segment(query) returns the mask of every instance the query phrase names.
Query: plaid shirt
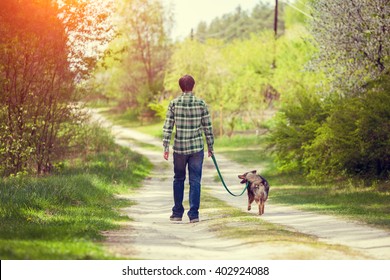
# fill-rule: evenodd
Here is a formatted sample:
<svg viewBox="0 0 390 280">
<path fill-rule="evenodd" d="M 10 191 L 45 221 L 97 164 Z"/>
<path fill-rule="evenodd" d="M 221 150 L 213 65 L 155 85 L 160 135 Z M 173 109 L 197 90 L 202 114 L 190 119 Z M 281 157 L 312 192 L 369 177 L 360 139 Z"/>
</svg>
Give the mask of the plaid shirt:
<svg viewBox="0 0 390 280">
<path fill-rule="evenodd" d="M 173 148 L 175 153 L 187 155 L 198 152 L 204 149 L 204 143 L 202 135 L 202 131 L 204 132 L 209 151 L 213 151 L 214 138 L 212 128 L 211 119 L 205 102 L 199 98 L 195 97 L 192 92 L 183 94 L 170 102 L 167 113 L 165 123 L 163 129 L 163 144 L 165 153 L 169 151 L 169 146 L 174 125 L 176 125 L 176 130 Z"/>
</svg>

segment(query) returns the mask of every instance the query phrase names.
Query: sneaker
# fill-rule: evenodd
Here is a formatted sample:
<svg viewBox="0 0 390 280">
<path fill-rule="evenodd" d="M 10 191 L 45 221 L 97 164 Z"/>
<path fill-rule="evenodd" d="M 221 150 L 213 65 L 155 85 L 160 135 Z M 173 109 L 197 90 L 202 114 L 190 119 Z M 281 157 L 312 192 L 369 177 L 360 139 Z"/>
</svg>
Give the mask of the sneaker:
<svg viewBox="0 0 390 280">
<path fill-rule="evenodd" d="M 182 221 L 182 217 L 178 217 L 173 215 L 170 216 L 170 221 Z"/>
<path fill-rule="evenodd" d="M 195 223 L 199 222 L 199 218 L 192 218 L 191 220 L 190 218 L 190 223 Z"/>
</svg>

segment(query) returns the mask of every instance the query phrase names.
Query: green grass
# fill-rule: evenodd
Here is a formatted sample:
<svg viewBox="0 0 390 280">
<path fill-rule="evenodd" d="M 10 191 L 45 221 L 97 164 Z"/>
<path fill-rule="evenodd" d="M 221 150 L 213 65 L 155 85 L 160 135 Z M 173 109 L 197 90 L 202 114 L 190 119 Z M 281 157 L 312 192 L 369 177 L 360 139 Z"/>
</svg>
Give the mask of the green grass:
<svg viewBox="0 0 390 280">
<path fill-rule="evenodd" d="M 339 187 L 336 185 L 312 186 L 281 185 L 275 187 L 272 193 L 272 198 L 273 202 L 297 205 L 302 209 L 336 215 L 340 215 L 352 219 L 360 221 L 385 228 L 390 229 L 390 191 L 379 191 L 373 187 Z"/>
<path fill-rule="evenodd" d="M 113 256 L 108 255 L 97 241 L 103 240 L 102 231 L 119 228 L 118 222 L 129 218 L 120 215 L 117 209 L 132 205 L 132 201 L 115 198 L 115 194 L 128 192 L 132 189 L 139 187 L 141 181 L 150 171 L 151 165 L 146 159 L 124 148 L 114 146 L 95 154 L 91 154 L 84 158 L 77 158 L 65 163 L 61 171 L 54 175 L 40 178 L 30 177 L 0 179 L 0 259 L 113 259 Z"/>
<path fill-rule="evenodd" d="M 119 125 L 128 128 L 134 129 L 138 131 L 143 133 L 148 134 L 157 138 L 162 139 L 163 121 L 156 120 L 149 122 L 141 122 L 130 115 L 123 113 L 117 112 L 107 108 L 99 112 L 108 119 L 117 125 Z"/>
<path fill-rule="evenodd" d="M 335 245 L 329 244 L 319 241 L 317 237 L 301 233 L 289 228 L 279 225 L 270 223 L 250 213 L 239 210 L 230 206 L 226 203 L 209 195 L 208 191 L 204 190 L 202 197 L 202 215 L 206 216 L 210 225 L 210 229 L 219 236 L 223 238 L 244 240 L 248 244 L 259 243 L 264 244 L 264 251 L 268 247 L 273 247 L 268 258 L 299 259 L 306 259 L 327 258 L 332 258 L 335 256 L 342 256 L 353 259 L 355 258 L 362 259 L 366 257 L 342 245 Z M 278 251 L 283 250 L 289 246 L 297 246 L 288 253 L 283 253 L 278 257 Z"/>
<path fill-rule="evenodd" d="M 232 139 L 217 139 L 215 145 L 216 155 L 221 154 L 230 159 L 236 162 L 247 166 L 247 171 L 257 169 L 269 182 L 271 186 L 270 194 L 270 198 L 273 202 L 293 205 L 301 209 L 341 216 L 346 218 L 360 221 L 387 229 L 390 229 L 390 187 L 389 182 L 373 182 L 372 186 L 365 186 L 360 181 L 346 182 L 336 182 L 332 184 L 314 185 L 309 182 L 299 174 L 283 174 L 279 173 L 271 155 L 266 149 L 265 137 L 247 136 L 233 136 Z"/>
</svg>

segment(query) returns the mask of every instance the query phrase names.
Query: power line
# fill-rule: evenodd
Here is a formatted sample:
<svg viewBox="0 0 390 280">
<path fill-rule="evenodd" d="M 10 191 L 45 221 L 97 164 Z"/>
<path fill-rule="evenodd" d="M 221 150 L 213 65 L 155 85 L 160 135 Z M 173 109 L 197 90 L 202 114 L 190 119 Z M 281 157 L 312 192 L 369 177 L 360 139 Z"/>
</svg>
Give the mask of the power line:
<svg viewBox="0 0 390 280">
<path fill-rule="evenodd" d="M 303 11 L 290 3 L 286 1 L 281 1 L 284 3 L 296 10 L 302 14 L 312 19 L 314 19 L 313 16 L 312 16 L 309 14 Z"/>
<path fill-rule="evenodd" d="M 313 8 L 301 0 L 295 0 L 295 1 L 308 8 L 308 9 L 312 9 Z"/>
</svg>

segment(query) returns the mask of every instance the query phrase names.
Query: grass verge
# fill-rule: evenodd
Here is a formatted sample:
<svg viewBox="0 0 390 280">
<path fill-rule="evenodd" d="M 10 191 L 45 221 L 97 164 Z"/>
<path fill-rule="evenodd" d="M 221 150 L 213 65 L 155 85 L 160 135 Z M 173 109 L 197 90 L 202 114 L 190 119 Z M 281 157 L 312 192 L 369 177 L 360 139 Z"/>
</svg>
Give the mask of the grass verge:
<svg viewBox="0 0 390 280">
<path fill-rule="evenodd" d="M 264 256 L 268 259 L 365 259 L 365 256 L 345 246 L 329 244 L 319 241 L 317 237 L 307 235 L 285 227 L 267 222 L 257 216 L 229 206 L 224 202 L 209 195 L 205 190 L 202 199 L 202 214 L 208 216 L 211 230 L 219 236 L 223 238 L 232 239 L 239 239 L 245 241 L 245 244 L 261 244 L 262 252 L 259 252 L 259 256 Z"/>
<path fill-rule="evenodd" d="M 61 171 L 55 175 L 44 177 L 29 177 L 0 179 L 0 259 L 112 259 L 97 242 L 103 239 L 101 232 L 118 228 L 117 222 L 129 219 L 120 215 L 117 209 L 131 205 L 131 201 L 116 198 L 114 194 L 125 193 L 139 186 L 144 177 L 150 172 L 151 165 L 146 159 L 124 148 L 115 145 L 111 145 L 100 152 L 73 159 L 64 163 Z"/>
<path fill-rule="evenodd" d="M 133 129 L 143 133 L 148 134 L 162 140 L 163 121 L 141 122 L 133 117 L 128 115 L 125 113 L 121 114 L 109 108 L 101 108 L 100 113 L 109 120 L 117 125 L 123 126 L 124 127 Z"/>
<path fill-rule="evenodd" d="M 257 169 L 269 182 L 271 186 L 270 196 L 273 202 L 296 206 L 301 209 L 319 212 L 327 214 L 336 215 L 366 223 L 386 229 L 390 229 L 390 188 L 389 183 L 383 182 L 379 183 L 375 182 L 370 186 L 365 186 L 360 182 L 342 182 L 330 184 L 318 185 L 314 185 L 307 181 L 299 174 L 282 174 L 278 172 L 272 157 L 266 150 L 265 138 L 253 136 L 235 136 L 231 138 L 220 138 L 215 141 L 216 153 L 221 154 L 234 161 L 247 166 L 249 170 Z"/>
</svg>

